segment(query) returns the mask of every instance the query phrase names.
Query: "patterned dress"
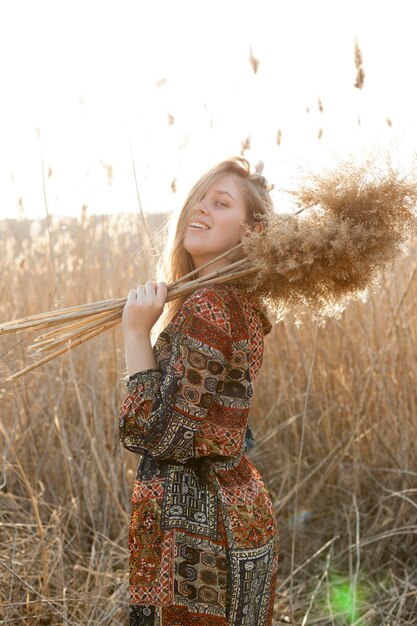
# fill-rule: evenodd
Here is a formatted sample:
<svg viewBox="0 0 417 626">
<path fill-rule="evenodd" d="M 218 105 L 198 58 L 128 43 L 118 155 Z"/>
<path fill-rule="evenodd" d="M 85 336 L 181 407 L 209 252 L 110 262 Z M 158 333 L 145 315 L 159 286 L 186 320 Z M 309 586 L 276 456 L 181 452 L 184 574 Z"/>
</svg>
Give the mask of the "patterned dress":
<svg viewBox="0 0 417 626">
<path fill-rule="evenodd" d="M 120 413 L 120 438 L 125 448 L 143 455 L 137 472 L 132 501 L 129 539 L 130 559 L 130 626 L 266 626 L 271 625 L 278 558 L 278 538 L 275 515 L 270 497 L 257 471 L 246 456 L 250 431 L 247 424 L 254 382 L 262 362 L 264 335 L 272 328 L 261 307 L 255 307 L 243 292 L 233 286 L 209 286 L 199 290 L 187 299 L 177 314 L 159 336 L 154 348 L 157 367 L 134 374 L 128 380 L 128 394 Z"/>
</svg>

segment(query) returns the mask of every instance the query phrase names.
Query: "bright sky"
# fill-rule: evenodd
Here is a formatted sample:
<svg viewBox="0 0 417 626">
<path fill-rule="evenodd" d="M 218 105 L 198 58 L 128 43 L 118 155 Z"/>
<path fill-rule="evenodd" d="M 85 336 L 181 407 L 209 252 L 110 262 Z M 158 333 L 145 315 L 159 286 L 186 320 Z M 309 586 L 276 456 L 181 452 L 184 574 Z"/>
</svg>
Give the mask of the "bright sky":
<svg viewBox="0 0 417 626">
<path fill-rule="evenodd" d="M 417 135 L 413 119 L 417 108 L 417 91 L 414 86 L 417 51 L 413 0 L 217 0 L 113 0 L 1 0 L 0 7 L 0 216 L 45 217 L 41 162 L 43 158 L 46 196 L 49 212 L 79 216 L 84 204 L 88 213 L 138 211 L 130 148 L 133 154 L 144 211 L 166 211 L 177 208 L 196 179 L 216 162 L 239 153 L 243 139 L 251 135 L 251 149 L 244 153 L 252 162 L 263 158 L 268 182 L 285 186 L 293 165 L 303 158 L 322 159 L 330 148 L 344 152 L 376 141 L 384 143 L 399 139 L 413 152 Z M 366 83 L 361 91 L 353 87 L 356 75 L 354 55 L 355 36 L 362 51 Z M 260 65 L 255 75 L 249 61 L 250 46 Z M 171 182 L 176 179 L 177 193 L 172 193 Z M 277 131 L 281 130 L 281 144 L 277 144 Z"/>
</svg>

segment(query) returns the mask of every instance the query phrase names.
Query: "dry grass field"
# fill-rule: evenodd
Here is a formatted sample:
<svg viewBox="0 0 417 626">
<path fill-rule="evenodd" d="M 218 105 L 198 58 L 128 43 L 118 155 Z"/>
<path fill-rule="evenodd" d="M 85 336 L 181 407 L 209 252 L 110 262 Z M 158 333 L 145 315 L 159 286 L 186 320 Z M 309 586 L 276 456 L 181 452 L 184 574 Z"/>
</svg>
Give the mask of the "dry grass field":
<svg viewBox="0 0 417 626">
<path fill-rule="evenodd" d="M 417 254 L 412 250 L 368 301 L 352 303 L 339 320 L 331 320 L 322 328 L 308 320 L 299 328 L 288 319 L 276 325 L 266 340 L 264 364 L 257 382 L 251 422 L 257 444 L 250 456 L 263 475 L 274 500 L 280 525 L 281 557 L 275 624 L 409 626 L 417 624 Z M 117 413 L 124 396 L 124 356 L 121 329 L 115 329 L 13 382 L 4 382 L 5 377 L 30 362 L 25 350 L 31 339 L 22 334 L 1 336 L 0 387 L 0 623 L 43 626 L 127 625 L 128 578 L 127 563 L 127 535 L 131 485 L 138 459 L 118 444 Z M 152 273 L 153 258 L 141 249 L 144 228 L 138 216 L 84 218 L 47 221 L 3 221 L 0 225 L 1 322 L 57 307 L 121 296 Z M 149 226 L 155 232 L 163 217 L 150 215 Z"/>
</svg>

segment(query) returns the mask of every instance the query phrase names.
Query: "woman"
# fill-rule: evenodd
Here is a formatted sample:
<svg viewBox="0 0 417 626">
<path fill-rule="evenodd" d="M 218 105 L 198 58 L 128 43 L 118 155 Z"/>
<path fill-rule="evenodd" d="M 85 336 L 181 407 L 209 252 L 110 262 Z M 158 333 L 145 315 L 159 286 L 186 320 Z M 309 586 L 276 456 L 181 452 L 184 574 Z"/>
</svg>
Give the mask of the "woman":
<svg viewBox="0 0 417 626">
<path fill-rule="evenodd" d="M 174 301 L 168 323 L 152 348 L 149 333 L 163 312 L 167 290 L 166 283 L 149 281 L 129 293 L 122 320 L 128 373 L 128 394 L 120 414 L 120 437 L 125 448 L 143 455 L 138 469 L 132 501 L 129 543 L 130 552 L 131 626 L 203 625 L 208 626 L 265 626 L 271 624 L 278 557 L 278 540 L 274 510 L 266 488 L 244 452 L 253 444 L 247 422 L 255 379 L 262 362 L 264 336 L 272 328 L 261 306 L 236 285 L 206 286 L 182 301 Z M 273 208 L 265 178 L 258 173 L 251 173 L 248 160 L 238 157 L 221 163 L 202 176 L 188 195 L 178 221 L 171 255 L 170 280 L 174 280 L 201 266 L 201 276 L 234 259 L 231 254 L 206 267 L 207 262 L 234 247 L 251 228 L 260 232 Z"/>
</svg>

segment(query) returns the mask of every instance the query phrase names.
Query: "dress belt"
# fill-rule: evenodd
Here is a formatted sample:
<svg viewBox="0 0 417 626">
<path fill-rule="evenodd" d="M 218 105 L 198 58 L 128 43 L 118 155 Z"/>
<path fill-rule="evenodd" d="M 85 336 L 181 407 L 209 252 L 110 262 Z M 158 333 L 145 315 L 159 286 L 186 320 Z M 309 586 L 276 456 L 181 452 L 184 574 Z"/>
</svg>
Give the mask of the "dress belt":
<svg viewBox="0 0 417 626">
<path fill-rule="evenodd" d="M 218 456 L 207 456 L 191 458 L 181 464 L 182 466 L 193 470 L 197 476 L 201 485 L 206 487 L 212 485 L 213 470 L 215 468 L 223 470 L 231 469 L 237 466 L 242 458 L 244 453 L 248 451 L 254 447 L 254 441 L 251 429 L 248 424 L 246 431 L 245 438 L 245 444 L 239 454 L 234 457 L 217 455 Z M 158 461 L 158 465 L 169 464 L 173 463 L 168 460 Z"/>
<path fill-rule="evenodd" d="M 212 473 L 214 465 L 220 463 L 224 463 L 231 460 L 231 457 L 219 456 L 214 456 L 212 457 L 202 457 L 194 458 L 190 459 L 184 463 L 184 467 L 190 468 L 194 470 L 198 478 L 201 485 L 206 487 L 211 484 Z"/>
<path fill-rule="evenodd" d="M 252 431 L 249 425 L 246 426 L 245 443 L 242 449 L 238 455 L 232 457 L 222 456 L 199 457 L 190 459 L 184 463 L 184 466 L 194 469 L 195 472 L 199 479 L 201 485 L 208 486 L 211 484 L 212 472 L 213 468 L 224 469 L 224 470 L 231 469 L 237 466 L 242 458 L 244 453 L 247 452 L 253 448 L 255 444 Z"/>
</svg>

